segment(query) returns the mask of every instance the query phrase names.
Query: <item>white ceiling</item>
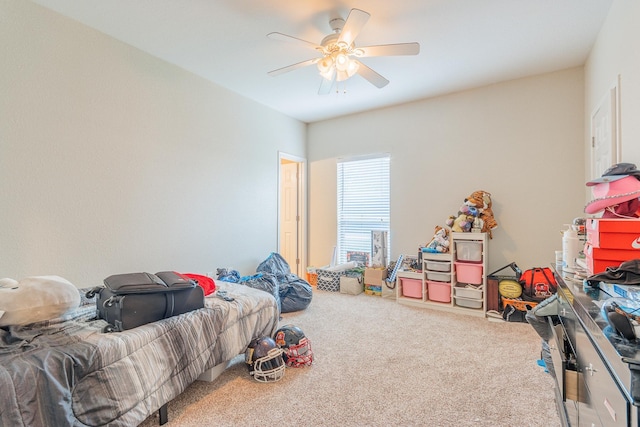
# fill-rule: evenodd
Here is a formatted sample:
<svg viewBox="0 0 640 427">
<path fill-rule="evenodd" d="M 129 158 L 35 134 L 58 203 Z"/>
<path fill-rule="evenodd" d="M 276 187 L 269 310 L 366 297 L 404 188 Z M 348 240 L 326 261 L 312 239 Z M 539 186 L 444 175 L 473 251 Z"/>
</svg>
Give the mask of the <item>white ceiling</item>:
<svg viewBox="0 0 640 427">
<path fill-rule="evenodd" d="M 583 65 L 613 0 L 360 0 L 107 0 L 32 0 L 38 3 L 240 94 L 304 122 L 311 122 L 472 88 L 503 81 Z M 346 19 L 350 8 L 359 8 L 370 13 L 371 17 L 355 40 L 357 46 L 417 42 L 421 45 L 420 55 L 362 58 L 362 62 L 391 81 L 385 88 L 378 89 L 359 76 L 347 80 L 346 92 L 317 95 L 321 79 L 314 65 L 274 77 L 267 75 L 268 71 L 316 57 L 316 52 L 298 44 L 272 40 L 265 35 L 276 31 L 319 44 L 322 38 L 332 32 L 328 20 L 336 14 Z"/>
</svg>

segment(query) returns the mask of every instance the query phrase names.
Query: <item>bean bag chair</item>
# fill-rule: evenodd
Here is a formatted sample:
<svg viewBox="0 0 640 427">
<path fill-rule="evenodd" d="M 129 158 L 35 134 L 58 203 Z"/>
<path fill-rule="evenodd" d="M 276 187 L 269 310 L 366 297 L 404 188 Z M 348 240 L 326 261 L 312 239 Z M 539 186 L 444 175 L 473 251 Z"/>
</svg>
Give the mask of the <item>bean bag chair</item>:
<svg viewBox="0 0 640 427">
<path fill-rule="evenodd" d="M 259 265 L 256 271 L 259 273 L 267 273 L 272 275 L 277 279 L 279 287 L 279 295 L 281 303 L 281 312 L 285 313 L 303 310 L 307 308 L 311 302 L 312 298 L 312 288 L 310 284 L 296 275 L 292 273 L 288 264 L 284 258 L 279 253 L 271 253 L 268 258 Z"/>
</svg>

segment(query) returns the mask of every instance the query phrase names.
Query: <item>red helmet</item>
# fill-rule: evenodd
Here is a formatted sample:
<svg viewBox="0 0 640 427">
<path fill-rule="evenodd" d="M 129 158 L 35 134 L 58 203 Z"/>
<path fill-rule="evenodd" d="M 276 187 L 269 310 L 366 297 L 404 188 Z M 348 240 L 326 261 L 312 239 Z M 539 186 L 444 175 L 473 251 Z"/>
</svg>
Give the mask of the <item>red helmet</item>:
<svg viewBox="0 0 640 427">
<path fill-rule="evenodd" d="M 276 331 L 275 337 L 275 341 L 278 346 L 284 350 L 283 357 L 287 366 L 292 367 L 310 366 L 313 362 L 313 354 L 310 341 L 299 327 L 291 325 L 285 325 Z"/>
</svg>

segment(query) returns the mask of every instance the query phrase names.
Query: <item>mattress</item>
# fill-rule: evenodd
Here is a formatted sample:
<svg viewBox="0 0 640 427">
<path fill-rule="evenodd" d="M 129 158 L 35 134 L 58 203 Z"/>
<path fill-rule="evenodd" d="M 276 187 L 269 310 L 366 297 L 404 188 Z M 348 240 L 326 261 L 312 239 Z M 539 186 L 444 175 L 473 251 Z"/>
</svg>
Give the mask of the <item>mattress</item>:
<svg viewBox="0 0 640 427">
<path fill-rule="evenodd" d="M 125 426 L 137 425 L 178 395 L 204 372 L 244 352 L 252 339 L 266 335 L 272 336 L 277 328 L 279 315 L 276 300 L 269 293 L 242 285 L 217 281 L 216 288 L 226 290 L 235 301 L 228 302 L 211 295 L 205 298 L 205 308 L 121 332 L 102 333 L 106 321 L 96 319 L 95 301 L 86 299 L 83 289 L 81 306 L 60 318 L 27 326 L 0 328 L 0 402 L 0 426 Z"/>
</svg>

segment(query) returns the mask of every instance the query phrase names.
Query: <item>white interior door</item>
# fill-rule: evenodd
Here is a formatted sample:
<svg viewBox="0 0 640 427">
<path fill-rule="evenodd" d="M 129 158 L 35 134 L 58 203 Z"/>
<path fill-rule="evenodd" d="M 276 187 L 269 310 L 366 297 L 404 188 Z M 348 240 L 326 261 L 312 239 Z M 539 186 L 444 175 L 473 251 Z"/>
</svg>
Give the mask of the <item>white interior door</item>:
<svg viewBox="0 0 640 427">
<path fill-rule="evenodd" d="M 280 186 L 279 253 L 286 260 L 290 267 L 292 273 L 300 276 L 301 248 L 301 194 L 300 196 L 301 163 L 281 158 L 280 165 Z"/>
<path fill-rule="evenodd" d="M 596 109 L 592 114 L 591 121 L 591 140 L 592 144 L 591 163 L 591 179 L 599 177 L 612 165 L 620 162 L 621 155 L 619 146 L 618 105 L 618 86 L 616 83 L 607 93 Z"/>
</svg>

